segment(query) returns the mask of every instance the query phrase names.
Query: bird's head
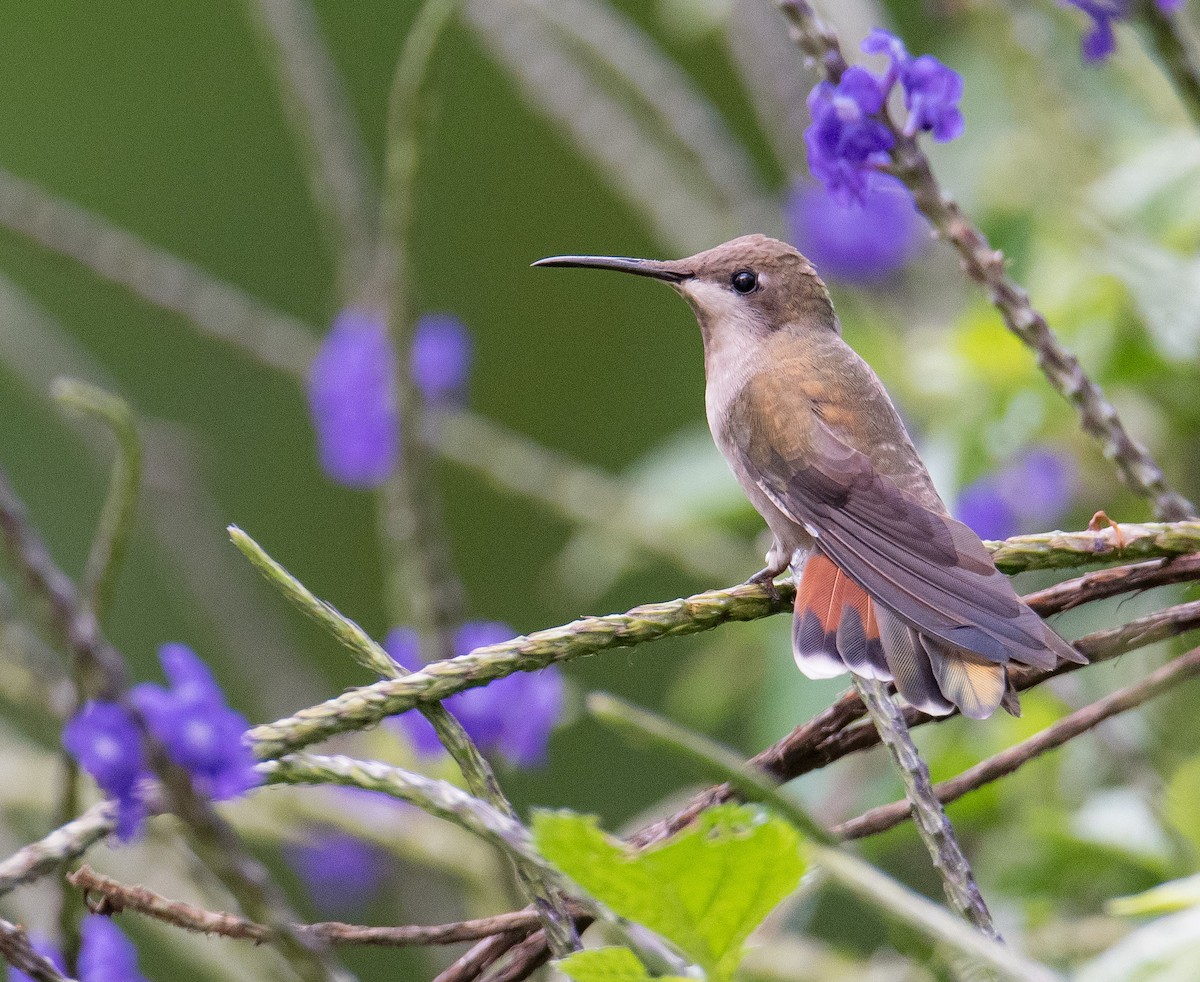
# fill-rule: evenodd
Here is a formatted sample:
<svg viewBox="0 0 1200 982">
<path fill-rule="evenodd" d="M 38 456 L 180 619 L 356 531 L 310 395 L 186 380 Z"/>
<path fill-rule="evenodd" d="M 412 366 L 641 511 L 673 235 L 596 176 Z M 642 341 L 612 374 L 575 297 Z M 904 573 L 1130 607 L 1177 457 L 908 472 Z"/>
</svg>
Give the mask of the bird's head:
<svg viewBox="0 0 1200 982">
<path fill-rule="evenodd" d="M 740 237 L 685 259 L 667 261 L 601 256 L 559 256 L 540 260 L 532 265 L 608 269 L 663 280 L 684 296 L 695 311 L 707 344 L 714 339 L 750 341 L 765 339 L 781 331 L 839 330 L 828 291 L 810 262 L 789 244 L 759 234 Z"/>
</svg>

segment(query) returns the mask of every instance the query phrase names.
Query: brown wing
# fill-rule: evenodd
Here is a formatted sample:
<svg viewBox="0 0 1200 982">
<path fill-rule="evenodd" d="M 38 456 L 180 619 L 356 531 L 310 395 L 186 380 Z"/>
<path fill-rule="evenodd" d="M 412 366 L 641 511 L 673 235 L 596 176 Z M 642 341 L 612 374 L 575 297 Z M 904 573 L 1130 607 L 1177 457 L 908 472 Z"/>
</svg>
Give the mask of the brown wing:
<svg viewBox="0 0 1200 982">
<path fill-rule="evenodd" d="M 738 448 L 742 466 L 774 504 L 816 538 L 817 548 L 865 590 L 920 633 L 947 646 L 1002 664 L 1010 659 L 1041 667 L 1052 667 L 1062 658 L 1078 661 L 1082 658 L 1055 634 L 1016 595 L 1007 578 L 998 572 L 978 537 L 962 523 L 927 508 L 874 469 L 868 457 L 841 441 L 811 412 L 799 420 L 761 414 L 747 444 Z"/>
</svg>

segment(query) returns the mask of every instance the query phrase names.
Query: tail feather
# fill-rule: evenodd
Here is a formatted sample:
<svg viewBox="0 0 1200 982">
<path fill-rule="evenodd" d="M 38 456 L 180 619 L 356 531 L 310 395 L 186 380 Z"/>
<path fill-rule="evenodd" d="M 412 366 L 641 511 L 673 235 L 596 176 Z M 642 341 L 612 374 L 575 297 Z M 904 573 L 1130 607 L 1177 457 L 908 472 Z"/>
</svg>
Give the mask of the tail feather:
<svg viewBox="0 0 1200 982">
<path fill-rule="evenodd" d="M 1002 649 L 995 659 L 923 634 L 892 609 L 881 604 L 824 555 L 816 551 L 805 564 L 797 592 L 792 636 L 794 657 L 801 671 L 811 679 L 832 678 L 850 671 L 860 676 L 895 681 L 896 688 L 909 704 L 931 715 L 946 715 L 957 709 L 970 718 L 987 718 L 1000 706 L 1013 715 L 1021 714 L 1016 692 L 1010 685 L 1006 665 L 1010 654 Z M 1045 646 L 1032 659 L 1025 649 L 1011 653 L 1017 661 L 1035 663 L 1059 660 L 1084 661 L 1083 656 L 1044 624 Z M 979 630 L 968 624 L 962 630 Z"/>
<path fill-rule="evenodd" d="M 1007 689 L 1007 674 L 1004 666 L 970 653 L 940 645 L 935 653 L 931 651 L 930 664 L 942 694 L 961 711 L 964 716 L 977 719 L 987 718 L 1004 702 Z"/>
<path fill-rule="evenodd" d="M 897 689 L 907 702 L 926 713 L 939 716 L 950 714 L 955 707 L 942 692 L 932 668 L 929 654 L 926 650 L 919 635 L 890 610 L 877 604 L 876 609 L 885 656 L 894 677 Z"/>
<path fill-rule="evenodd" d="M 797 594 L 793 624 L 793 653 L 798 666 L 809 678 L 828 678 L 843 674 L 848 670 L 862 676 L 890 680 L 891 673 L 885 660 L 872 600 L 861 587 L 844 574 L 837 566 L 820 554 L 813 554 L 806 563 Z"/>
</svg>

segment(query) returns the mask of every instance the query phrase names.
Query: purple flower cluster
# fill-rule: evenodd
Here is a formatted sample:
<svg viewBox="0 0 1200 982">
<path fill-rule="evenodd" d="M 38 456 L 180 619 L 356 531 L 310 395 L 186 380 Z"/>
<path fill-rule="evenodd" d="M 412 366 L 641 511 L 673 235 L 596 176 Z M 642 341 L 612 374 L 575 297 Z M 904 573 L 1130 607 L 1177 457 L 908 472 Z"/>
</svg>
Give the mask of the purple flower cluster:
<svg viewBox="0 0 1200 982">
<path fill-rule="evenodd" d="M 252 754 L 241 738 L 248 728 L 247 720 L 225 704 L 224 696 L 206 666 L 188 647 L 171 643 L 160 648 L 160 661 L 171 685 L 170 689 L 144 683 L 131 692 L 131 701 L 169 757 L 188 772 L 199 792 L 221 801 L 238 795 L 261 783 Z M 137 722 L 126 708 L 113 702 L 90 702 L 64 727 L 63 744 L 118 808 L 116 833 L 125 842 L 134 836 L 147 812 L 141 793 L 142 781 L 151 777 Z"/>
<path fill-rule="evenodd" d="M 109 917 L 92 914 L 83 919 L 81 930 L 81 946 L 78 965 L 79 982 L 146 982 L 137 965 L 137 951 L 132 943 Z M 48 959 L 63 973 L 67 973 L 61 954 L 45 941 L 33 940 L 33 948 Z M 7 973 L 8 982 L 34 982 L 27 974 L 11 967 Z"/>
<path fill-rule="evenodd" d="M 1093 63 L 1103 60 L 1113 53 L 1116 45 L 1113 22 L 1129 18 L 1133 11 L 1133 0 L 1064 0 L 1067 4 L 1076 7 L 1092 19 L 1092 28 L 1081 40 L 1082 57 L 1086 63 Z M 1157 8 L 1165 14 L 1175 13 L 1182 5 L 1184 0 L 1155 0 Z"/>
<path fill-rule="evenodd" d="M 1038 448 L 1026 452 L 998 473 L 978 479 L 960 492 L 954 510 L 956 517 L 985 539 L 1003 539 L 1015 534 L 1036 529 L 1057 521 L 1068 508 L 1075 490 L 1076 473 L 1073 461 L 1067 456 L 1045 448 Z"/>
<path fill-rule="evenodd" d="M 885 174 L 870 174 L 861 203 L 842 201 L 820 184 L 796 185 L 785 204 L 784 213 L 791 241 L 815 264 L 825 278 L 857 284 L 868 284 L 884 279 L 908 262 L 924 243 L 926 223 L 920 215 L 906 187 L 895 178 Z"/>
<path fill-rule="evenodd" d="M 530 767 L 544 762 L 550 734 L 562 714 L 564 706 L 564 684 L 557 666 L 552 665 L 535 672 L 518 672 L 487 684 L 455 694 L 442 703 L 457 718 L 477 745 L 486 753 L 496 753 L 516 767 Z M 461 627 L 455 638 L 455 655 L 464 655 L 477 648 L 510 640 L 516 633 L 505 624 L 494 622 L 469 622 Z M 384 640 L 384 648 L 403 667 L 415 672 L 422 667 L 415 632 L 405 628 L 396 628 Z M 431 725 L 420 715 L 410 711 L 398 719 L 417 752 L 429 756 L 439 754 L 442 749 Z"/>
<path fill-rule="evenodd" d="M 964 123 L 958 104 L 964 90 L 961 76 L 930 55 L 912 58 L 898 38 L 877 27 L 862 44 L 863 52 L 887 54 L 890 64 L 882 78 L 857 65 L 846 70 L 836 85 L 826 81 L 819 83 L 809 96 L 808 104 L 812 121 L 805 134 L 810 170 L 840 201 L 865 199 L 868 175 L 887 162 L 887 152 L 894 144 L 892 132 L 878 116 L 896 82 L 900 82 L 908 115 L 903 132 L 910 136 L 922 131 L 931 131 L 936 140 L 946 142 L 962 134 Z"/>
<path fill-rule="evenodd" d="M 250 726 L 246 718 L 226 705 L 224 695 L 207 667 L 191 649 L 182 644 L 172 643 L 160 647 L 159 659 L 171 687 L 167 689 L 148 683 L 137 686 L 132 693 L 132 700 L 145 719 L 149 729 L 175 763 L 187 770 L 198 790 L 213 800 L 229 800 L 261 784 L 251 749 L 241 739 Z"/>
<path fill-rule="evenodd" d="M 395 395 L 396 351 L 381 315 L 352 307 L 340 313 L 312 363 L 309 376 L 308 397 L 321 466 L 331 479 L 349 487 L 370 488 L 380 485 L 394 471 L 399 455 L 400 412 Z M 471 337 L 464 325 L 451 315 L 428 315 L 418 320 L 409 359 L 410 376 L 429 406 L 441 406 L 463 403 L 472 355 Z"/>
</svg>

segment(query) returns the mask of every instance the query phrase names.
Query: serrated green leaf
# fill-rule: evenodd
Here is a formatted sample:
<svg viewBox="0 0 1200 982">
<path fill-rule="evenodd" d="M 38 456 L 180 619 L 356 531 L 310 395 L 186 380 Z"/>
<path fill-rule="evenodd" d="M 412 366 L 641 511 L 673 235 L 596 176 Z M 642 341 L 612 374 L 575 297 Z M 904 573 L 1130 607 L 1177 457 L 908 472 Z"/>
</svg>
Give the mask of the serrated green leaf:
<svg viewBox="0 0 1200 982">
<path fill-rule="evenodd" d="M 730 978 L 740 959 L 741 948 L 748 935 L 785 896 L 795 889 L 804 870 L 799 834 L 788 824 L 753 806 L 723 805 L 705 811 L 693 826 L 659 846 L 637 853 L 601 832 L 594 818 L 565 812 L 540 812 L 533 817 L 536 846 L 555 865 L 613 911 L 659 933 L 704 968 L 712 980 Z"/>
<path fill-rule="evenodd" d="M 557 968 L 575 982 L 654 982 L 645 967 L 631 950 L 623 947 L 605 947 L 575 953 L 555 963 Z M 659 982 L 690 982 L 681 976 L 660 977 Z"/>
</svg>

